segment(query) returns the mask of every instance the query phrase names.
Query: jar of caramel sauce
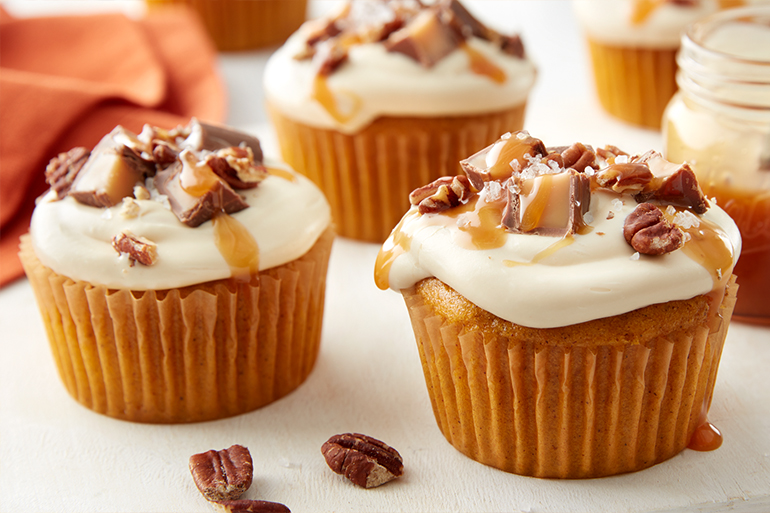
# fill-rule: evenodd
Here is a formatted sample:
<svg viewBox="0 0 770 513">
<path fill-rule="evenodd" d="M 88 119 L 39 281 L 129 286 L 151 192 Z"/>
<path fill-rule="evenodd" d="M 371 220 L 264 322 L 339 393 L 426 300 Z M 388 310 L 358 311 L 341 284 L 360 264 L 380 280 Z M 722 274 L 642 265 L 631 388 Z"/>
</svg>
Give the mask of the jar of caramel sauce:
<svg viewBox="0 0 770 513">
<path fill-rule="evenodd" d="M 679 90 L 669 103 L 663 117 L 663 140 L 667 159 L 676 162 L 688 161 L 694 169 L 705 194 L 716 201 L 735 221 L 741 232 L 743 245 L 739 261 L 734 270 L 740 286 L 733 319 L 770 325 L 770 5 L 760 6 L 726 10 L 698 21 L 688 28 L 682 38 L 682 45 L 677 57 L 679 68 L 677 79 Z"/>
</svg>

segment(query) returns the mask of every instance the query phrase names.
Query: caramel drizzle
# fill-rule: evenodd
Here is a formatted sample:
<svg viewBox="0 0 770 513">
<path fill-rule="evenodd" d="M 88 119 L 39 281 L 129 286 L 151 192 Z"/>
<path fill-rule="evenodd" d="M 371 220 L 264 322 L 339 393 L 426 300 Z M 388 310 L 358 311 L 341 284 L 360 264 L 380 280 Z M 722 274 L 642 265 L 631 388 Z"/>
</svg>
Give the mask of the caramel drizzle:
<svg viewBox="0 0 770 513">
<path fill-rule="evenodd" d="M 509 260 L 503 260 L 503 264 L 508 267 L 513 267 L 522 265 L 527 266 L 536 264 L 553 254 L 557 251 L 572 244 L 575 240 L 573 235 L 567 235 L 557 241 L 536 254 L 529 262 L 521 262 Z"/>
<path fill-rule="evenodd" d="M 191 196 L 200 197 L 220 186 L 220 179 L 207 164 L 198 161 L 193 154 L 184 151 L 180 156 L 182 163 L 182 169 L 179 175 L 179 182 L 182 189 Z"/>
<path fill-rule="evenodd" d="M 277 168 L 266 168 L 268 174 L 284 179 L 290 182 L 296 182 L 297 180 L 296 175 L 288 170 Z"/>
<path fill-rule="evenodd" d="M 390 286 L 389 282 L 390 270 L 395 260 L 401 255 L 409 251 L 412 239 L 411 236 L 403 232 L 402 228 L 406 220 L 415 215 L 419 215 L 417 211 L 413 211 L 406 214 L 392 232 L 389 238 L 392 242 L 391 247 L 386 250 L 384 245 L 380 250 L 375 261 L 374 274 L 375 285 L 382 290 L 387 290 Z"/>
<path fill-rule="evenodd" d="M 335 121 L 343 124 L 349 121 L 360 111 L 362 103 L 361 99 L 352 93 L 343 91 L 339 93 L 346 96 L 353 102 L 349 114 L 342 113 L 339 107 L 338 102 L 328 85 L 327 77 L 318 73 L 314 79 L 311 97 L 320 104 Z"/>
<path fill-rule="evenodd" d="M 502 214 L 505 204 L 503 200 L 491 202 L 485 201 L 479 201 L 480 197 L 476 196 L 467 203 L 444 212 L 443 214 L 455 220 L 461 235 L 457 239 L 458 244 L 468 249 L 482 250 L 499 248 L 505 244 L 507 233 L 501 226 Z"/>
<path fill-rule="evenodd" d="M 476 74 L 486 76 L 492 80 L 493 82 L 501 84 L 505 82 L 507 78 L 505 72 L 499 67 L 488 59 L 480 52 L 472 48 L 466 43 L 462 43 L 460 47 L 468 57 L 471 71 Z"/>
<path fill-rule="evenodd" d="M 254 238 L 244 225 L 231 216 L 223 212 L 219 212 L 212 219 L 214 231 L 214 242 L 223 257 L 231 269 L 233 277 L 240 280 L 248 281 L 252 275 L 258 274 L 259 268 L 259 248 Z"/>
<path fill-rule="evenodd" d="M 683 253 L 709 271 L 714 283 L 714 289 L 724 289 L 731 274 L 733 263 L 733 252 L 728 239 L 720 228 L 701 217 L 699 226 L 682 229 L 691 237 L 682 248 Z"/>
</svg>

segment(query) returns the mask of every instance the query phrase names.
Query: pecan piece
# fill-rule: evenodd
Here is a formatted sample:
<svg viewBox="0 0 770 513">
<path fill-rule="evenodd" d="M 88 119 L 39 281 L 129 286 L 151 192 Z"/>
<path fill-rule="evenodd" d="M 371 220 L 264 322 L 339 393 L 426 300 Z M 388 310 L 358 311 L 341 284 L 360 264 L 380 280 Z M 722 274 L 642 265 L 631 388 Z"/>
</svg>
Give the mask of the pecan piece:
<svg viewBox="0 0 770 513">
<path fill-rule="evenodd" d="M 50 161 L 46 168 L 45 173 L 46 181 L 57 194 L 57 199 L 63 199 L 69 191 L 77 175 L 82 168 L 89 157 L 91 152 L 87 148 L 81 147 L 77 147 L 63 153 L 60 153 Z"/>
<path fill-rule="evenodd" d="M 155 243 L 143 237 L 136 236 L 126 231 L 124 231 L 112 238 L 112 246 L 119 254 L 128 254 L 131 267 L 137 261 L 146 266 L 151 266 L 158 260 L 157 247 Z"/>
<path fill-rule="evenodd" d="M 586 167 L 596 168 L 596 155 L 592 148 L 581 143 L 577 142 L 560 152 L 561 154 L 564 168 L 572 168 L 581 173 L 585 171 Z"/>
<path fill-rule="evenodd" d="M 629 154 L 613 145 L 605 145 L 605 148 L 599 148 L 596 150 L 596 154 L 603 159 L 608 160 L 611 158 L 615 158 L 622 155 L 627 156 Z"/>
<path fill-rule="evenodd" d="M 208 155 L 206 159 L 206 164 L 210 166 L 214 173 L 224 180 L 234 189 L 247 189 L 256 187 L 260 182 L 266 178 L 268 173 L 263 165 L 255 164 L 252 153 L 249 147 L 231 147 L 217 151 L 215 154 Z"/>
<path fill-rule="evenodd" d="M 608 188 L 620 193 L 632 191 L 642 191 L 653 179 L 653 174 L 647 164 L 630 162 L 624 163 L 613 164 L 599 171 L 596 175 L 596 183 L 601 187 Z"/>
<path fill-rule="evenodd" d="M 323 444 L 321 450 L 328 465 L 335 472 L 344 476 L 356 485 L 366 488 L 376 487 L 398 477 L 403 474 L 403 462 L 401 456 L 395 449 L 376 439 L 362 434 L 348 433 L 333 436 Z"/>
<path fill-rule="evenodd" d="M 218 501 L 237 500 L 251 484 L 253 475 L 253 468 L 252 459 L 247 448 L 240 445 L 234 445 L 226 449 L 219 451 L 213 450 L 191 456 L 189 462 L 189 466 L 194 482 L 202 494 L 210 501 L 216 502 Z"/>
<path fill-rule="evenodd" d="M 228 513 L 290 513 L 290 509 L 284 505 L 280 503 L 258 500 L 226 500 L 215 503 Z"/>
<path fill-rule="evenodd" d="M 411 205 L 418 205 L 418 209 L 421 214 L 436 213 L 455 207 L 468 201 L 473 194 L 470 181 L 467 176 L 461 175 L 451 177 L 442 177 L 427 185 L 414 190 L 409 197 Z"/>
<path fill-rule="evenodd" d="M 660 255 L 674 251 L 683 246 L 684 242 L 684 234 L 682 230 L 668 222 L 663 213 L 658 207 L 649 203 L 642 203 L 626 218 L 623 229 L 625 240 L 639 253 L 649 255 Z"/>
</svg>

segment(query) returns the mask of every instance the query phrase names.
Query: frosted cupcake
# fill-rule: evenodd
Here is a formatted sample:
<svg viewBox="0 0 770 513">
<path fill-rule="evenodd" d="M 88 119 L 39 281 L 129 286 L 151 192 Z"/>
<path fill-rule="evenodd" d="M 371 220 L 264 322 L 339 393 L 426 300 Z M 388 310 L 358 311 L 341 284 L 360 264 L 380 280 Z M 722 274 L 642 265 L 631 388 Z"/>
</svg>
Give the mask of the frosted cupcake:
<svg viewBox="0 0 770 513">
<path fill-rule="evenodd" d="M 441 176 L 459 172 L 457 162 L 504 131 L 521 129 L 528 94 L 535 80 L 535 67 L 525 54 L 520 37 L 499 34 L 482 24 L 456 0 L 447 0 L 425 5 L 417 1 L 361 0 L 344 4 L 340 10 L 329 17 L 307 23 L 270 58 L 265 73 L 265 88 L 268 106 L 285 161 L 320 185 L 332 205 L 333 218 L 340 234 L 363 240 L 382 242 L 408 206 L 406 197 L 411 189 Z"/>
<path fill-rule="evenodd" d="M 663 110 L 677 89 L 675 78 L 677 67 L 675 58 L 682 34 L 687 25 L 720 9 L 745 4 L 746 0 L 575 0 L 574 5 L 576 13 L 588 39 L 598 97 L 604 109 L 615 117 L 633 124 L 660 130 Z"/>
<path fill-rule="evenodd" d="M 412 206 L 383 246 L 375 267 L 377 286 L 402 292 L 409 310 L 437 423 L 451 445 L 475 460 L 516 474 L 558 478 L 590 478 L 639 470 L 665 460 L 687 447 L 714 448 L 719 437 L 707 420 L 718 365 L 737 290 L 731 273 L 742 243 L 731 218 L 704 197 L 689 166 L 671 164 L 654 152 L 632 157 L 611 146 L 595 152 L 585 145 L 546 149 L 542 142 L 522 132 L 504 137 L 462 163 L 467 176 L 444 177 L 411 193 Z"/>
<path fill-rule="evenodd" d="M 52 189 L 39 200 L 33 215 L 30 232 L 22 241 L 20 257 L 37 299 L 60 376 L 70 394 L 85 407 L 116 418 L 144 422 L 188 422 L 221 418 L 256 409 L 289 393 L 306 379 L 313 367 L 319 346 L 327 263 L 333 237 L 329 207 L 319 189 L 284 164 L 264 159 L 258 140 L 246 134 L 193 120 L 188 126 L 168 131 L 147 126 L 138 136 L 118 126 L 91 151 L 78 147 L 53 159 L 45 172 Z"/>
</svg>

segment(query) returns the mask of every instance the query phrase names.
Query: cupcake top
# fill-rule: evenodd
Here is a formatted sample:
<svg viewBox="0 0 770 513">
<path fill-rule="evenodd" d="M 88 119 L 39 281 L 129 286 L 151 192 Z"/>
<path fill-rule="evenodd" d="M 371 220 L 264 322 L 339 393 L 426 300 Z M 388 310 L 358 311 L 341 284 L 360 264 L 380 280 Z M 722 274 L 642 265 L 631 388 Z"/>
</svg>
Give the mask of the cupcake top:
<svg viewBox="0 0 770 513">
<path fill-rule="evenodd" d="M 429 3 L 418 0 L 355 0 L 343 4 L 340 10 L 328 17 L 305 23 L 267 62 L 264 85 L 268 101 L 285 115 L 310 126 L 333 129 L 346 133 L 355 133 L 380 116 L 437 116 L 474 114 L 497 111 L 523 104 L 535 80 L 535 67 L 525 54 L 520 37 L 500 34 L 482 24 L 456 0 L 439 0 Z"/>
<path fill-rule="evenodd" d="M 375 268 L 375 281 L 380 288 L 405 289 L 428 277 L 438 278 L 476 305 L 515 324 L 536 328 L 565 326 L 628 312 L 646 306 L 723 290 L 740 253 L 741 239 L 734 221 L 711 199 L 705 198 L 689 165 L 670 163 L 653 150 L 633 157 L 610 145 L 596 151 L 578 142 L 569 147 L 549 148 L 525 132 L 509 134 L 461 163 L 466 176 L 445 177 L 412 192 L 410 199 L 412 206 L 381 248 Z"/>
<path fill-rule="evenodd" d="M 635 46 L 649 48 L 678 48 L 683 29 L 691 23 L 721 9 L 754 3 L 768 2 L 765 0 L 575 0 L 574 5 L 576 13 L 584 29 L 590 38 L 601 43 L 619 46 Z"/>
<path fill-rule="evenodd" d="M 45 172 L 51 189 L 38 200 L 29 229 L 36 255 L 44 265 L 67 277 L 113 288 L 139 290 L 175 288 L 234 276 L 248 280 L 254 273 L 292 261 L 308 251 L 330 224 L 330 209 L 323 195 L 311 182 L 282 163 L 264 159 L 258 140 L 251 135 L 193 120 L 188 125 L 168 131 L 146 125 L 138 136 L 119 126 L 105 136 L 93 150 L 78 147 L 51 160 Z"/>
</svg>

